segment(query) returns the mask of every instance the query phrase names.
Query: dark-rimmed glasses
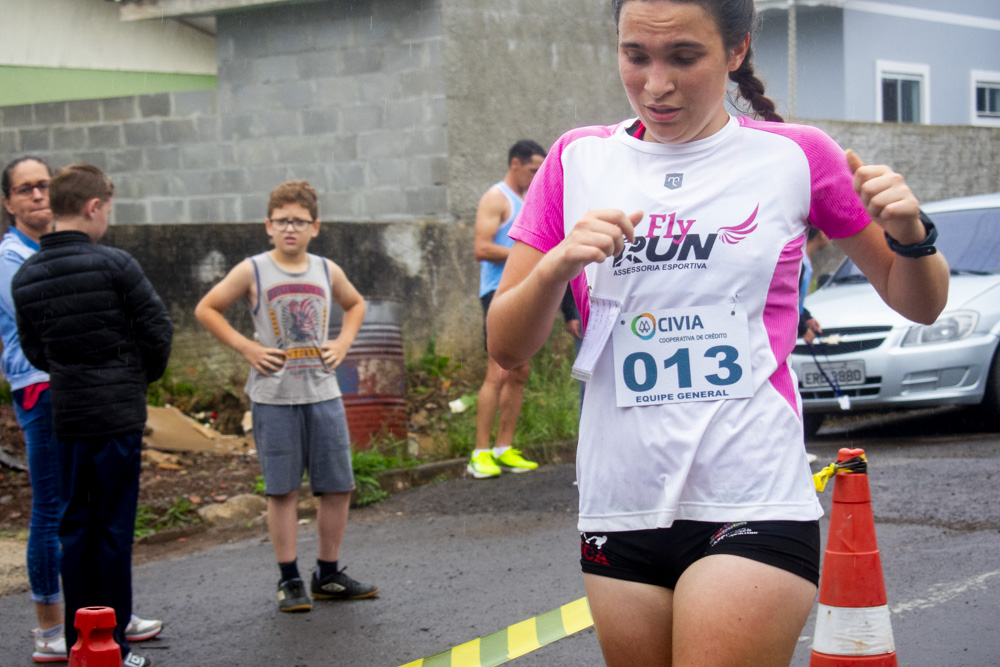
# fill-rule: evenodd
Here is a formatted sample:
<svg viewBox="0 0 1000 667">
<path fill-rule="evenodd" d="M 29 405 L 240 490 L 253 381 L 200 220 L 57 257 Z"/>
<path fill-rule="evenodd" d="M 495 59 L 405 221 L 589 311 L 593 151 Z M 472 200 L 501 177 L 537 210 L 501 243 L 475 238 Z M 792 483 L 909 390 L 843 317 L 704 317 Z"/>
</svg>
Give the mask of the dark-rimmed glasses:
<svg viewBox="0 0 1000 667">
<path fill-rule="evenodd" d="M 27 183 L 11 189 L 12 194 L 23 196 L 31 196 L 36 188 L 43 195 L 47 194 L 49 187 L 49 181 L 40 181 L 35 183 Z"/>
<path fill-rule="evenodd" d="M 283 218 L 281 219 L 272 219 L 270 224 L 280 230 L 286 230 L 290 227 L 294 228 L 297 231 L 301 231 L 313 224 L 312 220 L 299 219 L 295 218 Z"/>
</svg>

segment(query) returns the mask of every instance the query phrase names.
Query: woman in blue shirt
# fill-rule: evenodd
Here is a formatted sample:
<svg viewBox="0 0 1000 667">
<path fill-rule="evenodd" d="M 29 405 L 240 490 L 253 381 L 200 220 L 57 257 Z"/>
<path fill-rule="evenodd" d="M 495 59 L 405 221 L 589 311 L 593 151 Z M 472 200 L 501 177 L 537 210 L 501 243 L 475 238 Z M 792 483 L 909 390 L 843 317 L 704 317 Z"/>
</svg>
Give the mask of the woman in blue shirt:
<svg viewBox="0 0 1000 667">
<path fill-rule="evenodd" d="M 30 587 L 39 626 L 35 633 L 35 649 L 32 658 L 37 662 L 58 662 L 68 660 L 64 631 L 59 580 L 60 567 L 59 524 L 59 458 L 54 437 L 48 375 L 30 364 L 21 350 L 11 292 L 11 280 L 26 259 L 38 250 L 41 236 L 51 230 L 52 220 L 48 190 L 52 172 L 42 159 L 26 155 L 9 163 L 2 172 L 2 216 L 8 230 L 0 243 L 0 334 L 3 344 L 0 368 L 10 384 L 16 418 L 25 438 L 33 500 L 27 554 Z M 129 642 L 152 638 L 162 630 L 162 621 L 146 620 L 133 616 L 126 632 Z"/>
</svg>

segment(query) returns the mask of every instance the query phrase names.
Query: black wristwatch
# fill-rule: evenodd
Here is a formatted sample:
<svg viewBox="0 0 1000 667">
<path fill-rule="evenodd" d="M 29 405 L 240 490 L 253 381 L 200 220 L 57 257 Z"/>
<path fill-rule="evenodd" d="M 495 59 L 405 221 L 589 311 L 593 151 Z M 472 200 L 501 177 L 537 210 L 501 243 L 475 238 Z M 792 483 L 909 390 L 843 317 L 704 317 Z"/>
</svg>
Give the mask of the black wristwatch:
<svg viewBox="0 0 1000 667">
<path fill-rule="evenodd" d="M 935 254 L 937 250 L 934 244 L 938 236 L 937 230 L 934 224 L 924 212 L 920 210 L 919 217 L 925 228 L 926 236 L 924 240 L 918 243 L 909 245 L 903 245 L 885 231 L 885 238 L 890 249 L 897 254 L 904 257 L 913 258 L 919 258 Z"/>
</svg>

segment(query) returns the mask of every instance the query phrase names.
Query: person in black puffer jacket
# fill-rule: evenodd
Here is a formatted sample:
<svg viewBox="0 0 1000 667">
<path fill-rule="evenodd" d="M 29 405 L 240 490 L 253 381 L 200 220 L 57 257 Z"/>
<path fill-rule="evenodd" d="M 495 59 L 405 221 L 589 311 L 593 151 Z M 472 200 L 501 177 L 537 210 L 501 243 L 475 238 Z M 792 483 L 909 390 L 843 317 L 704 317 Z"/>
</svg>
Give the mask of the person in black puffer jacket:
<svg viewBox="0 0 1000 667">
<path fill-rule="evenodd" d="M 163 304 L 134 258 L 121 250 L 98 245 L 112 208 L 113 184 L 98 168 L 78 163 L 60 170 L 50 182 L 50 203 L 56 231 L 42 236 L 39 251 L 23 263 L 11 282 L 22 349 L 29 362 L 50 375 L 54 428 L 61 457 L 60 525 L 67 647 L 76 643 L 74 617 L 78 608 L 97 605 L 114 607 L 117 621 L 114 637 L 122 649 L 124 664 L 146 667 L 148 659 L 131 653 L 124 633 L 131 616 L 131 548 L 137 506 L 142 435 L 145 424 L 147 384 L 163 375 L 170 354 L 173 326 Z"/>
</svg>

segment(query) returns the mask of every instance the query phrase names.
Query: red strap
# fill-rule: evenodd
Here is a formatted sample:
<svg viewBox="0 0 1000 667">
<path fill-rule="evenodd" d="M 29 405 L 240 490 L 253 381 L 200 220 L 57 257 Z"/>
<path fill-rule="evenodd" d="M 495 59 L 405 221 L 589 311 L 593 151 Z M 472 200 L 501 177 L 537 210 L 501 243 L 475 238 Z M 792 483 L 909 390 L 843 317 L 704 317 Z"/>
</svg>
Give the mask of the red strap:
<svg viewBox="0 0 1000 667">
<path fill-rule="evenodd" d="M 50 382 L 41 382 L 24 387 L 23 402 L 23 406 L 25 410 L 30 410 L 34 407 L 42 393 L 50 387 Z"/>
</svg>

